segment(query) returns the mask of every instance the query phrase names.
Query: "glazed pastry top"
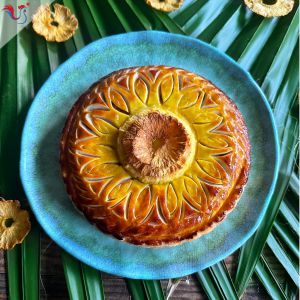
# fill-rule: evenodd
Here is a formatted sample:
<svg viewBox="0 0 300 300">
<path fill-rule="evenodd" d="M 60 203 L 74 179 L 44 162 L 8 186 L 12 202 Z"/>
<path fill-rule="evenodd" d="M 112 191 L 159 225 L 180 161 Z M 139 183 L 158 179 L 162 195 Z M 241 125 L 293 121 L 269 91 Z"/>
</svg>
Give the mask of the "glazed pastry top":
<svg viewBox="0 0 300 300">
<path fill-rule="evenodd" d="M 164 66 L 146 66 L 117 71 L 95 83 L 74 105 L 68 117 L 61 140 L 61 164 L 63 177 L 72 200 L 88 219 L 102 230 L 128 242 L 140 245 L 157 246 L 176 243 L 197 237 L 207 232 L 224 219 L 227 213 L 234 208 L 247 181 L 250 164 L 250 146 L 246 127 L 242 116 L 235 104 L 221 91 L 206 79 L 188 71 Z"/>
</svg>

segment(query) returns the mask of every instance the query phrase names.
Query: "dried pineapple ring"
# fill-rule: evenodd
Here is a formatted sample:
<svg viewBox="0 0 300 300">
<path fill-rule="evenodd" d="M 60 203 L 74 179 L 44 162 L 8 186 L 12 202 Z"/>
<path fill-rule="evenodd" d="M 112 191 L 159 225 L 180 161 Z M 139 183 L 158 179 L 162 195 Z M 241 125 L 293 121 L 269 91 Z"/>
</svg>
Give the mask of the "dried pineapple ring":
<svg viewBox="0 0 300 300">
<path fill-rule="evenodd" d="M 22 243 L 22 242 L 30 230 L 31 224 L 29 219 L 29 215 L 27 211 L 20 208 L 20 202 L 16 200 L 1 200 L 0 203 L 0 249 L 7 250 L 11 249 L 17 244 Z"/>
<path fill-rule="evenodd" d="M 287 15 L 293 8 L 294 4 L 294 0 L 280 0 L 269 2 L 265 0 L 244 0 L 245 4 L 255 13 L 263 16 L 268 18 L 273 17 L 277 17 Z"/>
<path fill-rule="evenodd" d="M 195 137 L 188 123 L 170 112 L 165 112 L 161 110 L 146 110 L 139 114 L 131 117 L 119 130 L 118 148 L 120 158 L 128 172 L 134 177 L 145 183 L 161 183 L 168 182 L 177 178 L 184 174 L 191 164 L 194 158 L 196 146 L 196 142 Z"/>
<path fill-rule="evenodd" d="M 146 3 L 155 9 L 160 10 L 166 12 L 170 12 L 179 9 L 183 3 L 183 0 L 146 0 Z"/>
<path fill-rule="evenodd" d="M 33 27 L 34 31 L 40 35 L 44 36 L 47 41 L 55 42 L 62 42 L 67 40 L 71 38 L 75 33 L 78 27 L 78 21 L 76 17 L 71 13 L 70 9 L 62 5 L 58 4 L 54 4 L 54 12 L 51 11 L 49 4 L 45 4 L 40 6 L 35 13 L 32 18 Z"/>
</svg>

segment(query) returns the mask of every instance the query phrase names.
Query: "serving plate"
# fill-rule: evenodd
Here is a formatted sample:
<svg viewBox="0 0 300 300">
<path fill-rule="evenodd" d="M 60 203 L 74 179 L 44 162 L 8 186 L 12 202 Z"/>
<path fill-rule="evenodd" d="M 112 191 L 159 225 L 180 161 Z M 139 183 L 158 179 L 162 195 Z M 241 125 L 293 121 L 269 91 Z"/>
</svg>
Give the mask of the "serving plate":
<svg viewBox="0 0 300 300">
<path fill-rule="evenodd" d="M 79 51 L 58 68 L 48 79 L 36 96 L 27 116 L 22 136 L 20 169 L 22 182 L 32 209 L 39 223 L 53 240 L 65 250 L 88 265 L 108 273 L 130 278 L 149 279 L 175 278 L 189 274 L 207 267 L 226 257 L 238 248 L 252 235 L 262 219 L 274 188 L 278 172 L 279 150 L 277 134 L 271 110 L 265 97 L 251 76 L 229 57 L 207 44 L 190 37 L 154 31 L 122 34 L 104 38 L 94 42 Z M 251 168 L 248 182 L 235 210 L 215 230 L 196 240 L 172 247 L 146 248 L 125 243 L 101 232 L 87 221 L 75 208 L 68 197 L 60 172 L 59 159 L 59 144 L 61 132 L 68 112 L 80 95 L 94 82 L 113 71 L 129 67 L 143 65 L 166 65 L 186 69 L 207 78 L 226 93 L 236 104 L 242 113 L 248 129 L 251 146 Z"/>
</svg>

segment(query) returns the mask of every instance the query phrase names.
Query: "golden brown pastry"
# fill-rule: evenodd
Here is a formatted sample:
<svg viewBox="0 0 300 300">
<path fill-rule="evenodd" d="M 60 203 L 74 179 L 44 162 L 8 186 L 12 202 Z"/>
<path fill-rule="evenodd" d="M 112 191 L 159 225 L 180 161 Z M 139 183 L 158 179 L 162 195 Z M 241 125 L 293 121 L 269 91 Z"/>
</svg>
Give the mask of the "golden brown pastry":
<svg viewBox="0 0 300 300">
<path fill-rule="evenodd" d="M 62 173 L 69 194 L 76 205 L 90 221 L 103 231 L 109 233 L 122 240 L 139 245 L 156 246 L 176 244 L 182 241 L 198 237 L 214 228 L 235 206 L 247 181 L 250 164 L 250 148 L 246 126 L 239 110 L 229 98 L 211 83 L 202 77 L 184 70 L 163 66 L 147 66 L 120 70 L 109 75 L 92 85 L 90 89 L 80 97 L 70 112 L 61 138 L 61 163 Z"/>
</svg>

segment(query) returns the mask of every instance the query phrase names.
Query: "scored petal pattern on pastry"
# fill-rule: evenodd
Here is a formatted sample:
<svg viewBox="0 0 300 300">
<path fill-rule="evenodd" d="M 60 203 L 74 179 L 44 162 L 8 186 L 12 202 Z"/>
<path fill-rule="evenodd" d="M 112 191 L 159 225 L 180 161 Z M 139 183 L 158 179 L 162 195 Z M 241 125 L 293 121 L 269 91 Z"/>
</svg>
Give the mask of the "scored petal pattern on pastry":
<svg viewBox="0 0 300 300">
<path fill-rule="evenodd" d="M 246 128 L 242 117 L 237 108 L 229 98 L 206 79 L 185 70 L 162 66 L 147 66 L 117 71 L 95 83 L 76 103 L 70 112 L 61 141 L 61 157 L 62 173 L 72 200 L 91 222 L 95 223 L 100 229 L 128 242 L 153 246 L 176 243 L 199 236 L 213 228 L 235 205 L 247 180 L 250 163 L 250 147 Z"/>
</svg>

